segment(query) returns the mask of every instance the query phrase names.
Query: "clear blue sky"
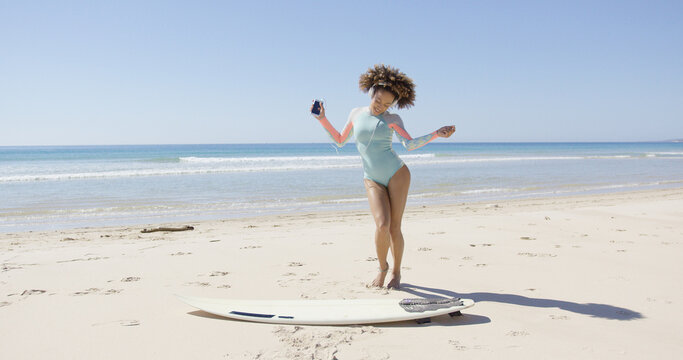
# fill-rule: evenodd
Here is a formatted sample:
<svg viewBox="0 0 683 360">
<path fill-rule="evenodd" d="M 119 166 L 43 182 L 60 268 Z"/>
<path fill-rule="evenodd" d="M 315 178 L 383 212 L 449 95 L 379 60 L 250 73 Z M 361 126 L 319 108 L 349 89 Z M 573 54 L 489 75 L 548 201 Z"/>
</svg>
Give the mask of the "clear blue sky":
<svg viewBox="0 0 683 360">
<path fill-rule="evenodd" d="M 683 138 L 683 1 L 238 1 L 0 1 L 0 145 L 325 142 L 329 140 L 317 122 L 307 114 L 311 98 L 325 97 L 328 116 L 338 128 L 344 124 L 351 108 L 368 104 L 368 97 L 357 89 L 358 76 L 376 62 L 396 66 L 416 80 L 417 96 L 415 108 L 399 111 L 411 135 L 420 136 L 450 123 L 457 126 L 455 141 L 634 141 Z"/>
</svg>

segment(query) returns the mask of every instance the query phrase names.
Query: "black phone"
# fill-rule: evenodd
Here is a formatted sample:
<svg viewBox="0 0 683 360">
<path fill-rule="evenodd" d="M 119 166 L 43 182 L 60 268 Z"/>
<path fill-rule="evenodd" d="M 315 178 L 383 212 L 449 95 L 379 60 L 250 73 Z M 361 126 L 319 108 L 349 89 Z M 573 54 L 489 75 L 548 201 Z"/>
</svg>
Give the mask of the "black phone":
<svg viewBox="0 0 683 360">
<path fill-rule="evenodd" d="M 320 115 L 321 108 L 321 104 L 324 102 L 321 100 L 315 100 L 311 112 L 312 114 L 317 116 Z"/>
</svg>

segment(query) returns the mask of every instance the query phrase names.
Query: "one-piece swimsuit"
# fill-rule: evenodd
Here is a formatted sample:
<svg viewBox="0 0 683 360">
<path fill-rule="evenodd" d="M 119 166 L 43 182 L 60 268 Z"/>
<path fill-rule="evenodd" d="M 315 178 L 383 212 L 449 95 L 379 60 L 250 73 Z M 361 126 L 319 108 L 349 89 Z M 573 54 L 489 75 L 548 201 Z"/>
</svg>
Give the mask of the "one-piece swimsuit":
<svg viewBox="0 0 683 360">
<path fill-rule="evenodd" d="M 355 135 L 357 148 L 361 156 L 364 172 L 364 178 L 369 179 L 384 186 L 388 186 L 390 180 L 393 176 L 404 164 L 393 149 L 392 144 L 393 134 L 396 133 L 400 141 L 407 150 L 414 150 L 425 145 L 438 137 L 436 131 L 414 139 L 406 132 L 401 118 L 396 114 L 385 112 L 376 116 L 371 113 L 369 107 L 360 107 L 352 110 L 342 133 L 337 132 L 327 119 L 323 118 L 319 120 L 337 146 L 342 147 L 348 142 L 351 136 Z"/>
</svg>

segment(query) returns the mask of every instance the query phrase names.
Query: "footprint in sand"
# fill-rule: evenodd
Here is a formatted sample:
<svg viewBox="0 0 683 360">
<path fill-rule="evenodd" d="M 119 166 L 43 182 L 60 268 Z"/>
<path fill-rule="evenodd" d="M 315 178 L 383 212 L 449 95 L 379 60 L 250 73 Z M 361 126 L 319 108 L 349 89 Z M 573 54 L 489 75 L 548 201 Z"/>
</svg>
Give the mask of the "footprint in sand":
<svg viewBox="0 0 683 360">
<path fill-rule="evenodd" d="M 37 295 L 42 294 L 46 292 L 46 290 L 38 290 L 32 289 L 34 290 L 24 290 L 21 295 L 22 296 Z"/>
<path fill-rule="evenodd" d="M 171 256 L 177 256 L 189 255 L 193 254 L 190 252 L 184 253 L 186 252 L 179 252 L 171 254 Z"/>
<path fill-rule="evenodd" d="M 207 282 L 189 282 L 184 285 L 193 286 L 191 285 L 205 287 L 211 286 L 211 284 Z"/>
<path fill-rule="evenodd" d="M 240 247 L 240 249 L 254 249 L 261 248 L 261 246 L 253 245 L 249 245 L 251 246 Z"/>
<path fill-rule="evenodd" d="M 127 277 L 123 279 L 122 278 L 121 282 L 136 282 L 140 280 L 140 277 Z"/>
<path fill-rule="evenodd" d="M 2 301 L 4 302 L 0 302 L 0 307 L 8 306 L 11 305 L 11 302 L 6 302 Z"/>
<path fill-rule="evenodd" d="M 461 345 L 460 341 L 454 340 L 449 340 L 449 344 L 453 346 L 454 346 L 455 350 L 461 351 L 465 351 L 468 350 L 468 347 L 463 345 Z"/>
<path fill-rule="evenodd" d="M 287 265 L 290 267 L 300 267 L 304 265 L 303 263 L 297 262 L 291 262 Z"/>
<path fill-rule="evenodd" d="M 317 273 L 309 273 L 307 276 L 296 279 L 300 282 L 305 282 L 312 281 L 314 277 L 318 276 L 320 274 L 316 272 Z"/>
<path fill-rule="evenodd" d="M 417 249 L 419 250 L 417 251 L 430 251 L 433 249 L 426 247 L 422 247 Z"/>
<path fill-rule="evenodd" d="M 336 359 L 335 353 L 342 349 L 351 345 L 355 339 L 368 337 L 381 334 L 382 330 L 369 327 L 355 328 L 331 329 L 322 329 L 311 327 L 305 327 L 299 326 L 289 327 L 279 326 L 271 332 L 284 347 L 276 352 L 263 354 L 263 358 L 302 359 L 306 358 L 313 359 Z M 308 298 L 308 296 L 302 293 L 301 298 Z"/>
<path fill-rule="evenodd" d="M 122 326 L 130 327 L 131 326 L 138 326 L 140 325 L 140 321 L 138 320 L 122 320 L 118 323 Z"/>
<path fill-rule="evenodd" d="M 117 321 L 113 321 L 101 323 L 97 323 L 90 325 L 94 327 L 111 325 L 116 324 L 123 326 L 129 327 L 130 326 L 136 326 L 140 325 L 140 321 L 138 320 L 115 320 Z"/>
<path fill-rule="evenodd" d="M 109 257 L 90 257 L 88 258 L 82 258 L 67 260 L 57 261 L 57 263 L 75 262 L 80 261 L 93 261 L 98 260 L 109 259 Z"/>
<path fill-rule="evenodd" d="M 75 238 L 67 237 L 60 240 L 60 242 L 79 241 L 91 241 L 88 239 L 77 239 Z"/>
<path fill-rule="evenodd" d="M 558 255 L 546 253 L 537 253 L 521 252 L 523 253 L 518 253 L 519 256 L 536 257 L 555 257 Z"/>
<path fill-rule="evenodd" d="M 86 295 L 93 293 L 99 292 L 101 290 L 97 288 L 90 288 L 83 291 L 76 292 L 71 295 L 75 296 L 79 296 Z"/>
<path fill-rule="evenodd" d="M 4 272 L 12 270 L 23 269 L 21 266 L 14 266 L 17 264 L 12 264 L 4 263 L 6 264 L 2 264 L 2 265 L 0 268 L 1 271 Z"/>
<path fill-rule="evenodd" d="M 223 271 L 222 271 L 215 271 L 209 274 L 210 277 L 222 276 L 225 276 L 231 273 Z"/>
<path fill-rule="evenodd" d="M 75 296 L 80 296 L 98 293 L 101 295 L 112 295 L 121 293 L 124 289 L 110 289 L 100 293 L 101 289 L 95 288 L 90 288 L 83 291 L 76 292 L 70 295 Z"/>
<path fill-rule="evenodd" d="M 526 331 L 523 330 L 519 331 L 511 331 L 506 334 L 507 336 L 511 336 L 515 337 L 520 336 L 526 336 L 531 335 Z"/>
<path fill-rule="evenodd" d="M 569 320 L 569 317 L 564 315 L 549 315 L 549 317 L 553 320 Z"/>
</svg>

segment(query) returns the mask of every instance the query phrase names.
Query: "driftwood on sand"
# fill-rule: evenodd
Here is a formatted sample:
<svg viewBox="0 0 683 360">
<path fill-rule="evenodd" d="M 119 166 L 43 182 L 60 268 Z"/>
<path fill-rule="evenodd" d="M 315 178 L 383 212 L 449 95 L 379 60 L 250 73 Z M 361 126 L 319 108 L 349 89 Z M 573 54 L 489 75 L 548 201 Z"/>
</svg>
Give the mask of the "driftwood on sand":
<svg viewBox="0 0 683 360">
<path fill-rule="evenodd" d="M 141 230 L 141 233 L 148 233 L 160 231 L 168 232 L 171 231 L 181 231 L 194 230 L 194 227 L 190 226 L 185 226 L 181 227 L 161 227 L 149 229 L 145 229 Z"/>
</svg>

